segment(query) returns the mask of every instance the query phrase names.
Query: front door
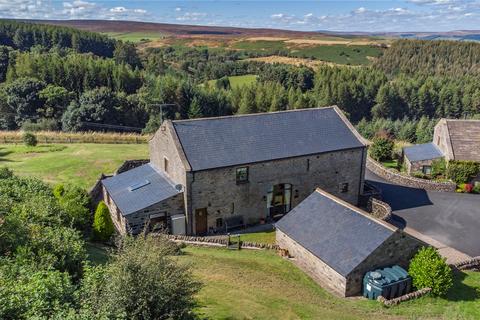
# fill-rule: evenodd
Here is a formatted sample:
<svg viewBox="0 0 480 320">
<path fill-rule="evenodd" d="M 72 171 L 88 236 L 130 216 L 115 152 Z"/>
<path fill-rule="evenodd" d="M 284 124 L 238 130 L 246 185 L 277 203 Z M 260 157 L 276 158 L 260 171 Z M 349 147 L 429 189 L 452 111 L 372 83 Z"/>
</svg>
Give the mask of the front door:
<svg viewBox="0 0 480 320">
<path fill-rule="evenodd" d="M 206 207 L 201 209 L 196 209 L 195 211 L 195 215 L 196 233 L 197 235 L 206 234 L 207 232 L 207 211 Z"/>
</svg>

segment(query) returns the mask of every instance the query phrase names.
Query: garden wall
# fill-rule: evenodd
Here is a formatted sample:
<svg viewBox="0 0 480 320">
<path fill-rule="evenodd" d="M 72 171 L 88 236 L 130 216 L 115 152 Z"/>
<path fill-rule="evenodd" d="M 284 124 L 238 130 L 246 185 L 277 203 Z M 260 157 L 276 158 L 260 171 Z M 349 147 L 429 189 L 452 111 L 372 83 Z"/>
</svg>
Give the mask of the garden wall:
<svg viewBox="0 0 480 320">
<path fill-rule="evenodd" d="M 386 168 L 381 164 L 369 157 L 368 156 L 366 165 L 369 170 L 380 177 L 390 182 L 409 187 L 429 190 L 433 191 L 446 192 L 455 192 L 456 188 L 456 184 L 452 182 L 437 182 L 413 177 L 402 174 Z"/>
<path fill-rule="evenodd" d="M 392 210 L 389 204 L 375 198 L 371 198 L 369 202 L 369 211 L 371 215 L 378 219 L 385 221 L 389 221 L 391 218 L 392 214 Z"/>
</svg>

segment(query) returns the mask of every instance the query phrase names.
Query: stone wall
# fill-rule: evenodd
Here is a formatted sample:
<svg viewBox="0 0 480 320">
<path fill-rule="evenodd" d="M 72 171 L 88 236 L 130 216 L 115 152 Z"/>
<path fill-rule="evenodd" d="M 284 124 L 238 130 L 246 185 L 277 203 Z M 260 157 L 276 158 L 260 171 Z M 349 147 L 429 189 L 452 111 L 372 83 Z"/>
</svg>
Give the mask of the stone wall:
<svg viewBox="0 0 480 320">
<path fill-rule="evenodd" d="M 365 273 L 376 269 L 395 265 L 399 265 L 404 268 L 407 269 L 411 259 L 418 251 L 422 247 L 427 245 L 423 242 L 398 229 L 397 229 L 394 234 L 375 250 L 359 265 L 346 277 L 346 295 L 351 296 L 359 294 L 362 292 L 362 283 Z"/>
<path fill-rule="evenodd" d="M 149 160 L 147 159 L 142 159 L 138 160 L 127 160 L 116 170 L 115 175 L 122 173 L 135 168 L 143 165 L 149 163 Z"/>
<path fill-rule="evenodd" d="M 187 187 L 191 201 L 191 212 L 203 208 L 207 208 L 207 216 L 208 230 L 215 230 L 217 226 L 217 219 L 225 219 L 232 216 L 243 216 L 245 224 L 256 224 L 268 216 L 267 199 L 268 190 L 274 185 L 281 184 L 292 184 L 291 207 L 292 209 L 308 196 L 318 187 L 354 205 L 358 204 L 363 178 L 362 173 L 365 165 L 363 155 L 367 151 L 363 148 L 346 150 L 272 161 L 202 171 L 193 173 L 192 181 Z M 248 167 L 249 175 L 249 182 L 240 184 L 236 184 L 236 170 L 240 167 Z M 348 184 L 347 190 L 342 190 L 342 184 Z"/>
<path fill-rule="evenodd" d="M 124 216 L 122 214 L 113 200 L 108 194 L 105 188 L 103 186 L 103 198 L 105 203 L 109 209 L 113 223 L 118 232 L 123 235 L 128 233 L 131 234 L 138 234 L 144 230 L 146 224 L 149 220 L 150 214 L 163 212 L 167 217 L 177 214 L 184 214 L 183 197 L 183 193 L 180 193 L 163 201 L 134 213 Z"/>
<path fill-rule="evenodd" d="M 377 300 L 384 304 L 384 305 L 388 307 L 397 305 L 403 302 L 419 298 L 431 292 L 431 288 L 425 288 L 418 290 L 401 296 L 393 299 L 388 300 L 382 296 L 379 296 Z"/>
<path fill-rule="evenodd" d="M 387 169 L 383 165 L 368 157 L 366 164 L 367 168 L 375 174 L 387 181 L 397 184 L 409 187 L 429 190 L 433 191 L 448 192 L 455 192 L 456 188 L 456 184 L 452 182 L 439 182 L 422 179 L 417 178 L 402 174 L 393 170 Z"/>
<path fill-rule="evenodd" d="M 316 282 L 324 288 L 341 297 L 345 297 L 346 293 L 346 279 L 341 275 L 302 246 L 278 229 L 276 231 L 276 240 L 277 244 L 280 248 L 288 250 L 289 255 L 294 258 L 293 261 L 297 266 L 307 274 Z"/>
<path fill-rule="evenodd" d="M 376 218 L 384 221 L 388 221 L 391 219 L 392 215 L 392 210 L 389 204 L 377 199 L 372 197 L 369 202 L 369 210 L 370 214 Z"/>
<path fill-rule="evenodd" d="M 408 174 L 412 174 L 416 172 L 422 172 L 423 168 L 423 166 L 432 166 L 432 164 L 434 160 L 432 159 L 427 160 L 415 161 L 412 162 L 410 161 L 406 158 L 404 158 L 404 163 L 406 170 L 406 171 Z"/>
</svg>

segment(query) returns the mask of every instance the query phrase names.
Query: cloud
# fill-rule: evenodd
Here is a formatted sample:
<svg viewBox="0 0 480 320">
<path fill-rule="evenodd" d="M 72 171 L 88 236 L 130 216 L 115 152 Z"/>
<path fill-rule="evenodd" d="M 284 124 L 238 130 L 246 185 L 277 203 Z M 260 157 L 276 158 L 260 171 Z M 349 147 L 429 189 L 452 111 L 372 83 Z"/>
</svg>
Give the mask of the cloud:
<svg viewBox="0 0 480 320">
<path fill-rule="evenodd" d="M 207 17 L 207 13 L 199 12 L 186 12 L 180 16 L 177 16 L 176 19 L 178 21 L 184 21 L 197 22 L 202 20 Z"/>
</svg>

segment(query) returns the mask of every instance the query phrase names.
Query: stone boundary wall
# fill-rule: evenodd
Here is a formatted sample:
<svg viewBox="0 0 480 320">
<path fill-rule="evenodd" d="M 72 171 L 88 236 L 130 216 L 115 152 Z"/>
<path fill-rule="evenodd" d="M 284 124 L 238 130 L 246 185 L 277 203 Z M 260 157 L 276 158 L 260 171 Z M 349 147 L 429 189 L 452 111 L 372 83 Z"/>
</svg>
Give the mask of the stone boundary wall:
<svg viewBox="0 0 480 320">
<path fill-rule="evenodd" d="M 378 219 L 389 222 L 388 221 L 391 219 L 392 215 L 392 210 L 389 204 L 377 199 L 372 197 L 369 202 L 369 211 L 371 215 Z"/>
<path fill-rule="evenodd" d="M 140 166 L 146 164 L 150 162 L 149 159 L 139 159 L 137 160 L 127 160 L 116 170 L 115 175 L 122 173 Z"/>
<path fill-rule="evenodd" d="M 431 292 L 431 288 L 424 288 L 419 290 L 418 290 L 390 300 L 387 299 L 382 296 L 379 296 L 377 300 L 384 304 L 386 306 L 393 306 L 409 300 L 416 299 L 425 295 Z"/>
<path fill-rule="evenodd" d="M 459 270 L 465 270 L 480 271 L 480 256 L 476 257 L 474 257 L 474 258 L 459 262 L 452 265 L 455 268 Z"/>
<path fill-rule="evenodd" d="M 381 164 L 369 157 L 367 157 L 366 167 L 371 171 L 382 178 L 390 182 L 409 187 L 428 190 L 434 191 L 445 192 L 455 192 L 456 188 L 456 184 L 452 182 L 437 182 L 413 177 L 402 174 L 386 168 Z"/>
<path fill-rule="evenodd" d="M 172 235 L 164 234 L 158 234 L 158 236 L 161 236 L 173 241 L 191 244 L 220 247 L 218 246 L 226 247 L 228 242 L 228 236 L 197 237 L 197 236 Z M 278 245 L 274 244 L 254 243 L 256 242 L 241 241 L 241 248 L 246 249 L 259 249 L 278 250 L 280 249 Z"/>
</svg>

